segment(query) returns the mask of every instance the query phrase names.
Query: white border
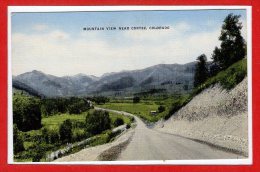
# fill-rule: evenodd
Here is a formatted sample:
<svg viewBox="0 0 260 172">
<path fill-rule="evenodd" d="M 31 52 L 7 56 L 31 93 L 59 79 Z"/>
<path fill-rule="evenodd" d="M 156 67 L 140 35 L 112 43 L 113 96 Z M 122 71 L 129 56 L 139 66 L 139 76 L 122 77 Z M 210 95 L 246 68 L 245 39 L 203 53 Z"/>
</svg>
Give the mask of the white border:
<svg viewBox="0 0 260 172">
<path fill-rule="evenodd" d="M 183 165 L 243 165 L 248 165 L 252 164 L 252 149 L 253 151 L 252 144 L 252 7 L 250 6 L 8 6 L 8 164 L 65 164 L 76 165 L 81 164 L 98 165 L 96 164 L 103 165 L 149 165 L 153 164 L 166 165 L 176 165 L 174 164 Z M 212 9 L 242 9 L 246 10 L 247 18 L 247 48 L 247 56 L 248 78 L 248 139 L 249 153 L 247 159 L 231 159 L 191 160 L 165 160 L 133 161 L 100 161 L 70 162 L 13 162 L 13 128 L 11 124 L 13 123 L 12 114 L 12 89 L 11 46 L 11 13 L 16 12 L 53 12 L 94 11 L 122 11 L 159 10 L 210 10 Z"/>
</svg>

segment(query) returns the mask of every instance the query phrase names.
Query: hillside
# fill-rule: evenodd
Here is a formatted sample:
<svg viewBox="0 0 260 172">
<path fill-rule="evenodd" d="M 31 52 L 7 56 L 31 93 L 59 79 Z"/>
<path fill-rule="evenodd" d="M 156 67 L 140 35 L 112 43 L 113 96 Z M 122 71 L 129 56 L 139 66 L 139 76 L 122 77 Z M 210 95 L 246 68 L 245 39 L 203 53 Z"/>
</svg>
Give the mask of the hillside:
<svg viewBox="0 0 260 172">
<path fill-rule="evenodd" d="M 39 92 L 35 90 L 27 85 L 16 80 L 14 80 L 12 84 L 13 84 L 13 93 L 19 92 L 24 93 L 28 95 L 39 97 L 44 97 L 44 95 L 39 93 Z"/>
<path fill-rule="evenodd" d="M 229 91 L 223 88 L 219 83 L 204 90 L 196 96 L 185 106 L 175 113 L 166 121 L 160 121 L 155 127 L 157 130 L 186 137 L 223 147 L 240 153 L 246 156 L 248 155 L 248 112 L 247 110 L 248 106 L 248 96 L 247 77 L 237 85 Z"/>
</svg>

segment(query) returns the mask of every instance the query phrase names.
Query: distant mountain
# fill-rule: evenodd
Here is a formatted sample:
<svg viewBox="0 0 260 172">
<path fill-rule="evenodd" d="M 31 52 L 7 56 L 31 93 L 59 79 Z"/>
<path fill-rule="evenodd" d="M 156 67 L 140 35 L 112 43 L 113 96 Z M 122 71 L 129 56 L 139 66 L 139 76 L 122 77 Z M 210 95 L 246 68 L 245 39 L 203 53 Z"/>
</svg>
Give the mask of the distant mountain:
<svg viewBox="0 0 260 172">
<path fill-rule="evenodd" d="M 180 64 L 161 64 L 149 67 L 144 69 L 138 70 L 127 71 L 108 73 L 105 74 L 100 77 L 99 78 L 91 75 L 79 74 L 72 76 L 57 77 L 52 75 L 45 74 L 42 72 L 34 70 L 34 71 L 25 73 L 17 76 L 13 76 L 13 87 L 17 83 L 21 83 L 36 91 L 40 94 L 44 95 L 48 97 L 67 96 L 76 96 L 96 94 L 106 94 L 113 95 L 116 93 L 121 92 L 122 94 L 127 93 L 134 93 L 143 91 L 151 89 L 164 89 L 170 92 L 188 90 L 192 89 L 194 73 L 195 69 L 195 62 L 182 65 Z"/>
<path fill-rule="evenodd" d="M 134 92 L 141 91 L 145 89 L 162 88 L 173 91 L 176 89 L 176 85 L 182 85 L 180 86 L 187 85 L 191 89 L 193 84 L 193 80 L 195 68 L 195 62 L 191 62 L 193 63 L 188 63 L 183 65 L 179 64 L 161 64 L 149 67 L 144 69 L 138 70 L 127 71 L 112 73 L 105 74 L 96 82 L 91 83 L 88 87 L 88 92 L 96 92 L 101 93 L 105 91 L 120 91 L 131 90 Z"/>
<path fill-rule="evenodd" d="M 74 76 L 70 76 L 58 77 L 51 75 L 45 74 L 42 72 L 35 70 L 31 72 L 27 72 L 23 74 L 13 77 L 13 83 L 19 82 L 24 84 L 28 86 L 42 94 L 48 97 L 54 97 L 73 96 L 77 96 L 81 94 L 86 92 L 86 89 L 88 85 L 92 82 L 96 81 L 96 78 L 92 76 L 88 76 L 83 74 L 79 74 Z"/>
</svg>

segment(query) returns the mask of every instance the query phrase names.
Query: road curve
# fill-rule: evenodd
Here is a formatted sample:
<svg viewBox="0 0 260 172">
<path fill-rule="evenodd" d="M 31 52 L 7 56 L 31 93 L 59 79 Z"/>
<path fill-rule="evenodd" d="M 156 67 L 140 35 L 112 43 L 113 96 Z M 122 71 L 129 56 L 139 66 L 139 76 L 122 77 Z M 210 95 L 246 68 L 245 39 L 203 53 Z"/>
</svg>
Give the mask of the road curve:
<svg viewBox="0 0 260 172">
<path fill-rule="evenodd" d="M 137 124 L 134 134 L 131 141 L 128 145 L 125 150 L 122 151 L 117 160 L 189 160 L 194 159 L 192 160 L 207 159 L 241 159 L 246 157 L 244 157 L 233 153 L 227 152 L 213 148 L 205 144 L 196 142 L 192 140 L 177 136 L 165 133 L 159 132 L 153 129 L 148 128 L 143 121 L 139 118 L 129 113 L 125 112 L 107 109 L 102 109 L 109 111 L 126 115 L 134 116 Z M 101 109 L 100 107 L 95 109 Z"/>
</svg>

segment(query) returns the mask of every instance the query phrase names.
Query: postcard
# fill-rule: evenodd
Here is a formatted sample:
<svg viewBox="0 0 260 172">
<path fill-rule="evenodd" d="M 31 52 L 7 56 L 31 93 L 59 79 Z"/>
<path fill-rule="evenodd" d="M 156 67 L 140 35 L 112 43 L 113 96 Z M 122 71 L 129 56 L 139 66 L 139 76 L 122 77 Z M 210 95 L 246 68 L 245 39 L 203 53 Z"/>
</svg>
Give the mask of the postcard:
<svg viewBox="0 0 260 172">
<path fill-rule="evenodd" d="M 196 165 L 216 164 L 235 165 L 252 164 L 252 59 L 251 30 L 252 24 L 251 7 L 245 6 L 105 6 L 21 7 L 11 6 L 8 12 L 8 38 L 9 42 L 8 61 L 8 163 L 14 164 L 125 164 Z"/>
</svg>

